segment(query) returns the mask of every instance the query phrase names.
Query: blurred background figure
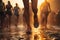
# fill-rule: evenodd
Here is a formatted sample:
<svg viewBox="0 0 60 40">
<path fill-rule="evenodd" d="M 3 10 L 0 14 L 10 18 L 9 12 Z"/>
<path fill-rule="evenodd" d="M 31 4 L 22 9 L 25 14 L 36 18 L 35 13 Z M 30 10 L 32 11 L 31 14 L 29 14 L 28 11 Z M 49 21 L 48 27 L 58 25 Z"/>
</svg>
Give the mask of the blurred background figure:
<svg viewBox="0 0 60 40">
<path fill-rule="evenodd" d="M 8 16 L 9 20 L 8 26 L 10 27 L 11 23 L 11 19 L 12 13 L 12 6 L 9 0 L 8 3 L 6 6 L 7 11 L 6 12 Z"/>
<path fill-rule="evenodd" d="M 4 26 L 3 28 L 4 21 L 5 15 L 4 11 L 5 7 L 5 6 L 2 0 L 0 0 L 0 39 L 4 36 L 1 34 L 3 31 Z"/>
<path fill-rule="evenodd" d="M 2 0 L 0 0 L 0 28 L 3 28 L 3 25 L 5 14 L 4 12 L 5 6 Z"/>
<path fill-rule="evenodd" d="M 18 18 L 16 20 L 16 24 L 15 24 L 17 27 L 19 18 L 19 13 L 20 9 L 17 3 L 16 2 L 16 6 L 14 8 L 14 15 Z"/>
<path fill-rule="evenodd" d="M 46 2 L 48 1 L 46 0 L 41 4 L 40 8 L 41 16 L 41 25 L 45 27 L 43 28 L 47 28 L 47 20 L 50 10 L 51 12 L 50 3 Z"/>
</svg>

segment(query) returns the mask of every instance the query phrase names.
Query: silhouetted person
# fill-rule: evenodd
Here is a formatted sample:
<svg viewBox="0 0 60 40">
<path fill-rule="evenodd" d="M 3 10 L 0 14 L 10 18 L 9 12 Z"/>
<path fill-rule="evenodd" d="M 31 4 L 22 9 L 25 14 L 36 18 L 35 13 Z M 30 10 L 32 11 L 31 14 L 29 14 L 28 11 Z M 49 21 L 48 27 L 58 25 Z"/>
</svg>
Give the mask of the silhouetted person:
<svg viewBox="0 0 60 40">
<path fill-rule="evenodd" d="M 5 25 L 4 26 L 6 15 L 5 8 L 5 4 L 3 2 L 3 18 L 2 22 L 3 20 L 2 24 L 3 22 L 3 28 Z"/>
<path fill-rule="evenodd" d="M 4 13 L 4 4 L 2 0 L 0 0 L 0 39 L 4 36 L 1 34 L 3 31 L 4 26 L 3 28 L 3 26 L 5 14 Z"/>
<path fill-rule="evenodd" d="M 3 0 L 0 0 L 0 29 L 2 27 L 3 29 L 4 18 L 5 16 L 4 11 L 5 7 L 3 2 L 1 1 Z"/>
<path fill-rule="evenodd" d="M 42 25 L 46 26 L 44 27 L 47 28 L 47 20 L 50 10 L 51 12 L 50 5 L 47 1 L 48 0 L 46 0 L 41 4 L 40 8 L 41 14 L 41 25 Z"/>
<path fill-rule="evenodd" d="M 16 6 L 14 8 L 14 15 L 18 18 L 16 19 L 17 23 L 15 25 L 17 26 L 18 25 L 19 13 L 20 9 L 17 3 L 16 2 Z"/>
<path fill-rule="evenodd" d="M 12 10 L 12 6 L 9 0 L 8 3 L 6 6 L 7 11 L 5 12 L 8 14 L 9 22 L 9 27 L 11 23 L 11 21 L 12 12 L 11 8 Z"/>
</svg>

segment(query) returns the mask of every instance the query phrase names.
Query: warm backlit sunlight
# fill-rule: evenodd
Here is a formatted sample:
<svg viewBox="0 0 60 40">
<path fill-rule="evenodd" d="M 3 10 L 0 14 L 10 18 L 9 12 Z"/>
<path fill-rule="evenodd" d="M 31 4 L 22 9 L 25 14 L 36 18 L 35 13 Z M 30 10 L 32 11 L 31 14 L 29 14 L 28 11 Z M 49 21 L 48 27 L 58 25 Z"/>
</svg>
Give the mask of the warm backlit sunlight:
<svg viewBox="0 0 60 40">
<path fill-rule="evenodd" d="M 45 0 L 38 0 L 38 6 L 37 4 L 38 8 L 44 1 Z M 31 2 L 31 0 L 28 1 Z"/>
<path fill-rule="evenodd" d="M 22 8 L 24 7 L 23 2 L 22 0 L 7 0 L 3 0 L 6 5 L 8 1 L 10 1 L 13 7 L 15 6 L 15 3 L 18 3 L 19 7 Z"/>
<path fill-rule="evenodd" d="M 32 36 L 31 40 L 34 40 L 34 35 L 37 35 L 38 37 L 38 39 L 36 40 L 42 40 L 41 34 L 40 31 L 40 27 L 36 28 L 32 27 L 32 34 L 31 38 Z M 23 0 L 9 0 L 14 8 L 16 2 L 17 4 L 18 2 L 19 7 L 22 8 L 24 7 L 23 2 Z M 36 6 L 40 7 L 40 5 L 45 1 L 43 0 L 38 0 L 38 5 Z M 19 25 L 18 28 L 22 28 L 19 30 L 23 30 L 24 29 L 23 25 Z M 6 5 L 8 0 L 2 0 L 5 2 Z M 30 2 L 32 1 L 30 0 L 29 0 Z M 38 8 L 38 10 L 39 10 L 39 9 Z M 21 32 L 21 34 L 22 34 L 22 33 Z"/>
<path fill-rule="evenodd" d="M 19 7 L 22 8 L 24 7 L 23 2 L 22 0 L 2 0 L 6 3 L 4 4 L 7 4 L 7 1 L 10 1 L 13 7 L 15 6 L 15 3 L 18 3 Z M 44 0 L 38 0 L 38 6 L 40 6 L 43 1 L 44 3 Z M 32 1 L 30 0 L 29 0 L 30 2 Z"/>
<path fill-rule="evenodd" d="M 38 8 L 42 3 L 46 0 L 38 0 Z"/>
</svg>

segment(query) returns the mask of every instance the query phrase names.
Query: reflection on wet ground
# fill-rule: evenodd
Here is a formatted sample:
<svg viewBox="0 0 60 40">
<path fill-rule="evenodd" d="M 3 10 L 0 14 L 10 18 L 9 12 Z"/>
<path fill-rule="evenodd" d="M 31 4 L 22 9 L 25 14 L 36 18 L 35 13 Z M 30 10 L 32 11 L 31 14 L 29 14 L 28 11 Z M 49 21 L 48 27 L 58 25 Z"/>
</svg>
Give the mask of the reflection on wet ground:
<svg viewBox="0 0 60 40">
<path fill-rule="evenodd" d="M 15 19 L 16 17 L 15 16 L 12 16 L 12 19 L 11 19 L 11 27 L 6 27 L 7 24 L 6 22 L 9 22 L 7 21 L 6 21 L 4 26 L 5 26 L 4 29 L 2 30 L 4 32 L 0 33 L 0 40 L 54 40 L 57 39 L 58 40 L 60 38 L 60 31 L 59 28 L 56 28 L 55 25 L 54 28 L 50 28 L 50 29 L 41 29 L 42 26 L 40 24 L 38 28 L 34 28 L 34 26 L 31 24 L 31 27 L 32 27 L 32 33 L 28 35 L 26 32 L 27 32 L 27 27 L 26 24 L 24 24 L 24 22 L 23 22 L 23 14 L 20 14 L 20 16 L 19 16 L 19 23 L 18 23 L 18 26 L 15 26 Z M 48 27 L 52 25 L 48 25 Z M 34 21 L 32 20 L 32 21 Z M 7 18 L 6 18 L 7 19 Z M 54 29 L 55 28 L 55 29 Z"/>
<path fill-rule="evenodd" d="M 0 33 L 0 40 L 60 40 L 60 28 L 58 26 L 52 25 L 47 24 L 49 25 L 47 25 L 48 29 L 45 29 L 44 26 L 40 25 L 39 26 L 38 28 L 34 28 L 33 23 L 33 13 L 30 13 L 31 17 L 30 15 L 31 24 L 30 22 L 32 30 L 30 31 L 32 31 L 31 34 L 28 34 L 27 31 L 27 26 L 23 20 L 23 14 L 21 14 L 19 15 L 19 19 L 16 27 L 15 23 L 16 25 L 16 16 L 14 15 L 12 15 L 11 20 L 11 25 L 12 26 L 8 27 L 8 18 L 7 17 L 5 18 L 4 27 L 2 30 L 3 32 Z M 30 8 L 30 10 L 31 10 L 31 9 Z"/>
<path fill-rule="evenodd" d="M 26 33 L 25 34 L 26 30 L 26 27 L 23 26 L 23 15 L 22 12 L 19 16 L 19 23 L 16 24 L 19 26 L 15 26 L 16 22 L 16 16 L 14 15 L 12 15 L 11 20 L 11 26 L 9 28 L 8 23 L 8 17 L 5 18 L 4 24 L 4 28 L 3 28 L 1 33 L 0 31 L 0 40 L 17 40 L 24 39 L 25 40 L 26 38 L 25 39 L 26 35 L 25 37 Z M 24 30 L 23 31 L 23 29 L 24 29 Z"/>
</svg>

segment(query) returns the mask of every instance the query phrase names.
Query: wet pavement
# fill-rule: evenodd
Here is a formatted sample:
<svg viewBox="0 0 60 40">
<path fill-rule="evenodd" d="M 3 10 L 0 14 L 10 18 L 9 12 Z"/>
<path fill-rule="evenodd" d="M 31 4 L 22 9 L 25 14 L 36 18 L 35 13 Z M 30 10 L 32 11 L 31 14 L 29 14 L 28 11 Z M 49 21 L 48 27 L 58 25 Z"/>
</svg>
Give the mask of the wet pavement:
<svg viewBox="0 0 60 40">
<path fill-rule="evenodd" d="M 8 24 L 9 20 L 8 22 L 8 17 L 5 18 L 4 24 L 4 28 L 3 28 L 1 33 L 0 31 L 0 40 L 52 40 L 59 39 L 60 37 L 60 28 L 59 27 L 55 25 L 51 25 L 47 24 L 48 29 L 45 29 L 43 25 L 42 27 L 40 23 L 39 22 L 39 27 L 38 28 L 34 28 L 33 23 L 34 23 L 33 19 L 33 15 L 34 15 L 32 11 L 31 12 L 31 7 L 30 10 L 30 21 L 31 19 L 30 24 L 32 29 L 31 32 L 32 30 L 31 34 L 28 35 L 27 32 L 27 26 L 25 22 L 23 20 L 23 13 L 19 14 L 19 17 L 18 24 L 16 20 L 17 20 L 16 16 L 13 14 L 11 18 L 11 23 L 10 28 Z M 58 35 L 57 37 L 55 36 Z M 17 27 L 16 25 L 17 23 Z M 39 19 L 39 18 L 38 17 L 38 19 Z"/>
<path fill-rule="evenodd" d="M 57 27 L 50 25 L 48 25 L 48 27 L 52 27 L 53 28 L 46 29 L 42 28 L 44 29 L 41 29 L 42 26 L 40 24 L 38 28 L 34 28 L 33 24 L 32 26 L 33 22 L 33 18 L 30 19 L 32 19 L 31 23 L 32 22 L 31 24 L 32 30 L 31 29 L 32 32 L 33 33 L 28 35 L 26 32 L 27 32 L 27 26 L 28 25 L 24 24 L 23 18 L 23 14 L 20 14 L 19 19 L 18 26 L 15 26 L 16 20 L 15 22 L 16 16 L 14 15 L 12 16 L 11 21 L 11 26 L 10 27 L 6 26 L 8 25 L 8 21 L 7 20 L 8 18 L 5 19 L 3 31 L 2 29 L 3 32 L 0 33 L 0 40 L 51 40 L 57 38 L 54 36 L 53 38 L 53 34 L 54 35 L 57 33 L 59 36 L 58 37 L 60 38 L 60 29 Z"/>
</svg>

